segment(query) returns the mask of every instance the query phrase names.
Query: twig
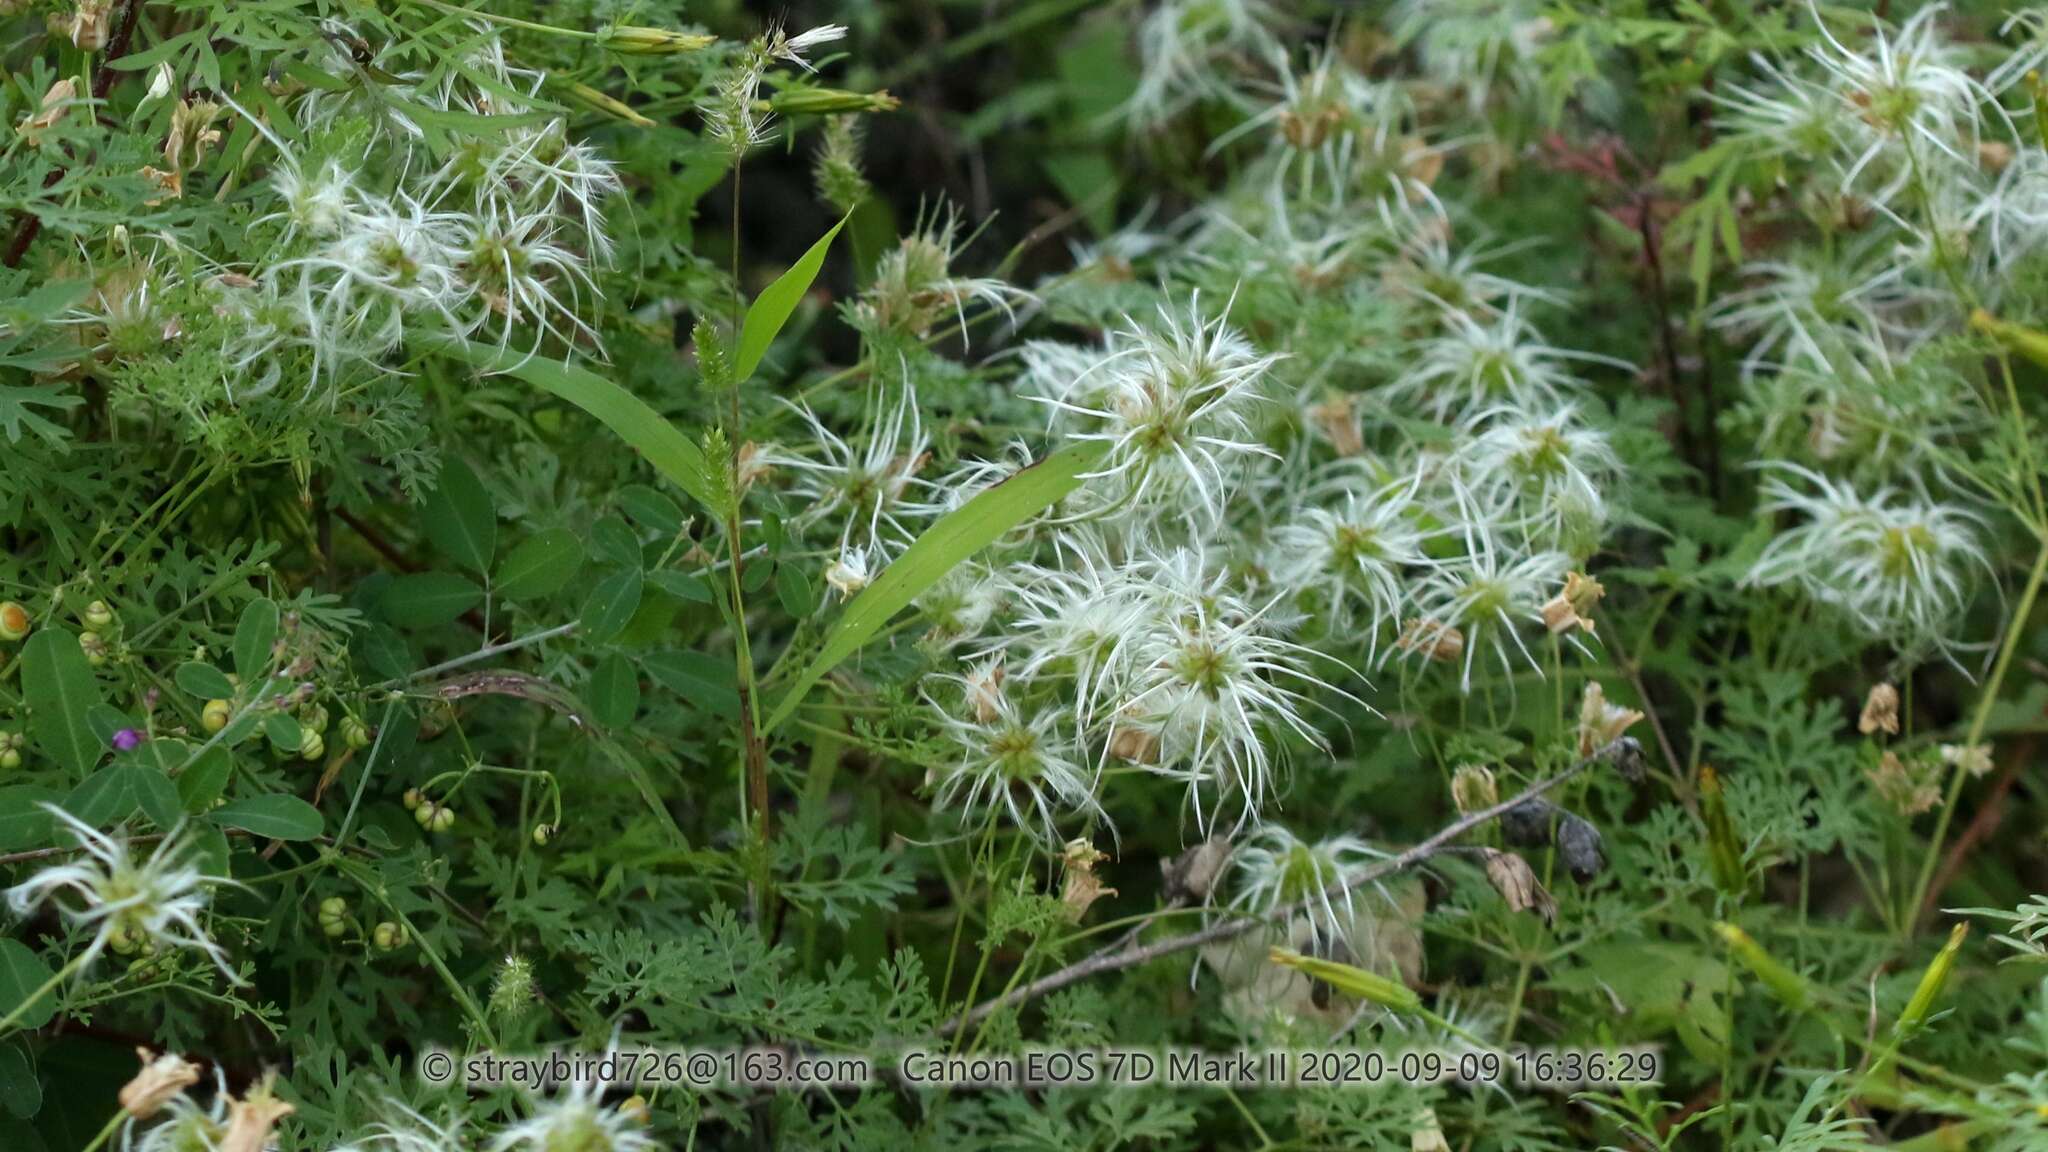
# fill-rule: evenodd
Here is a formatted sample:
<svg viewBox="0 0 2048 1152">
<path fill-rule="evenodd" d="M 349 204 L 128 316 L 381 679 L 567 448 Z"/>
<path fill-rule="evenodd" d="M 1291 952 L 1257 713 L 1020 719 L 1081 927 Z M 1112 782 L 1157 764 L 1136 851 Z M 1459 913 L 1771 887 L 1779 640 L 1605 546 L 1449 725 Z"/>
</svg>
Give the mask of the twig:
<svg viewBox="0 0 2048 1152">
<path fill-rule="evenodd" d="M 1137 947 L 1112 946 L 1072 965 L 986 1001 L 941 1026 L 942 1035 L 976 1023 L 1010 1003 L 1023 1002 L 1100 974 L 1131 968 L 1179 952 L 1240 936 L 1271 920 L 1286 920 L 1317 905 L 1321 899 L 1369 884 L 1423 862 L 1463 834 L 1552 789 L 1604 759 L 1613 744 L 1580 761 L 1555 776 L 1534 785 L 1517 796 L 1460 818 L 1425 840 L 1362 871 L 1317 895 L 1273 910 L 1261 916 L 1223 921 L 1195 932 Z"/>
</svg>

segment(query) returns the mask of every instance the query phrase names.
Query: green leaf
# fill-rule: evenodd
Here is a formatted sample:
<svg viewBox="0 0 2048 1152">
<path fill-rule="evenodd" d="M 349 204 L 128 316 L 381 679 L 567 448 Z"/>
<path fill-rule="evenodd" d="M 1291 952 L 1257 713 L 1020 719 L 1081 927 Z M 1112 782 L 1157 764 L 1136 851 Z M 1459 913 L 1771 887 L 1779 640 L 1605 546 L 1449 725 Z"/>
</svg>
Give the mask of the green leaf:
<svg viewBox="0 0 2048 1152">
<path fill-rule="evenodd" d="M 583 545 L 573 532 L 560 528 L 542 530 L 529 537 L 513 549 L 499 566 L 495 581 L 498 594 L 510 600 L 529 600 L 547 596 L 567 585 L 581 567 L 584 557 Z"/>
<path fill-rule="evenodd" d="M 777 597 L 783 608 L 793 616 L 800 618 L 808 616 L 816 607 L 815 587 L 805 572 L 798 565 L 786 563 L 779 566 L 774 574 Z"/>
<path fill-rule="evenodd" d="M 400 627 L 421 628 L 445 624 L 459 617 L 482 599 L 483 592 L 475 583 L 454 573 L 425 572 L 400 577 L 392 581 L 382 597 L 382 605 L 387 618 Z"/>
<path fill-rule="evenodd" d="M 32 1118 L 41 1109 L 43 1094 L 27 1047 L 18 1041 L 10 1040 L 0 1044 L 0 1107 L 19 1119 Z"/>
<path fill-rule="evenodd" d="M 55 974 L 27 945 L 11 938 L 0 938 L 0 1017 L 10 1016 Z M 48 1024 L 55 1014 L 55 989 L 39 998 L 16 1018 L 14 1027 L 32 1031 Z"/>
<path fill-rule="evenodd" d="M 636 534 L 623 518 L 616 516 L 604 516 L 591 525 L 591 552 L 600 563 L 616 566 L 643 568 L 645 563 L 642 546 Z"/>
<path fill-rule="evenodd" d="M 668 570 L 658 570 L 647 574 L 647 580 L 661 590 L 684 601 L 702 604 L 714 603 L 710 587 L 702 575 Z"/>
<path fill-rule="evenodd" d="M 271 711 L 264 715 L 261 724 L 267 740 L 282 753 L 298 753 L 304 742 L 304 730 L 296 719 L 282 712 Z"/>
<path fill-rule="evenodd" d="M 724 482 L 699 445 L 643 401 L 616 384 L 580 367 L 452 338 L 442 338 L 440 346 L 481 371 L 511 375 L 574 404 L 602 422 L 671 481 L 721 518 L 728 512 Z"/>
<path fill-rule="evenodd" d="M 740 337 L 736 363 L 735 384 L 744 384 L 753 374 L 762 358 L 818 274 L 832 242 L 846 223 L 848 217 L 843 217 L 786 272 L 761 292 L 748 309 Z"/>
<path fill-rule="evenodd" d="M 441 553 L 479 575 L 487 573 L 495 553 L 496 533 L 496 515 L 490 495 L 467 465 L 458 459 L 450 458 L 443 464 L 436 489 L 428 496 L 421 515 L 422 526 L 428 538 Z"/>
<path fill-rule="evenodd" d="M 764 732 L 771 732 L 788 719 L 818 680 L 855 652 L 900 611 L 955 567 L 1024 521 L 1073 492 L 1102 458 L 1105 448 L 1096 442 L 1069 446 L 987 490 L 932 525 L 847 606 L 826 637 L 820 652 L 796 679 L 766 720 Z"/>
<path fill-rule="evenodd" d="M 232 759 L 225 747 L 215 745 L 191 761 L 177 777 L 175 783 L 181 805 L 187 813 L 201 814 L 223 793 L 232 771 Z"/>
<path fill-rule="evenodd" d="M 649 486 L 634 484 L 622 487 L 614 494 L 620 506 L 631 519 L 667 537 L 674 537 L 683 530 L 683 514 L 681 508 L 666 495 Z"/>
<path fill-rule="evenodd" d="M 122 822 L 134 815 L 140 807 L 137 779 L 138 768 L 125 764 L 112 764 L 92 774 L 74 788 L 61 805 L 72 816 L 84 823 L 96 827 L 103 827 Z"/>
<path fill-rule="evenodd" d="M 82 776 L 97 764 L 106 746 L 92 734 L 87 714 L 102 701 L 100 689 L 75 634 L 58 627 L 40 628 L 23 646 L 21 656 L 23 692 L 29 711 L 29 729 L 38 747 L 75 775 Z"/>
<path fill-rule="evenodd" d="M 235 696 L 235 688 L 226 675 L 211 665 L 195 661 L 179 665 L 174 674 L 175 683 L 183 691 L 202 700 L 231 699 Z"/>
<path fill-rule="evenodd" d="M 267 597 L 253 601 L 245 607 L 238 621 L 233 640 L 233 653 L 236 670 L 244 682 L 252 686 L 269 674 L 272 648 L 279 628 L 280 614 L 278 605 Z"/>
<path fill-rule="evenodd" d="M 36 849 L 48 846 L 54 839 L 55 819 L 40 805 L 60 803 L 61 795 L 52 789 L 31 785 L 0 788 L 0 853 Z"/>
<path fill-rule="evenodd" d="M 317 809 L 298 797 L 282 794 L 267 794 L 240 798 L 213 810 L 210 817 L 219 824 L 245 830 L 259 836 L 279 840 L 303 841 L 317 838 L 324 831 L 324 819 Z"/>
<path fill-rule="evenodd" d="M 625 568 L 598 582 L 585 604 L 581 618 L 587 640 L 599 643 L 607 642 L 619 635 L 638 608 L 643 592 L 643 576 L 637 568 Z"/>
<path fill-rule="evenodd" d="M 653 653 L 643 661 L 650 676 L 694 707 L 703 709 L 723 718 L 738 718 L 739 702 L 734 664 L 729 660 L 717 659 L 701 652 L 681 650 Z"/>
<path fill-rule="evenodd" d="M 637 710 L 640 696 L 638 675 L 631 661 L 615 652 L 602 660 L 592 674 L 589 689 L 589 701 L 593 716 L 606 727 L 616 727 L 630 722 Z"/>
</svg>

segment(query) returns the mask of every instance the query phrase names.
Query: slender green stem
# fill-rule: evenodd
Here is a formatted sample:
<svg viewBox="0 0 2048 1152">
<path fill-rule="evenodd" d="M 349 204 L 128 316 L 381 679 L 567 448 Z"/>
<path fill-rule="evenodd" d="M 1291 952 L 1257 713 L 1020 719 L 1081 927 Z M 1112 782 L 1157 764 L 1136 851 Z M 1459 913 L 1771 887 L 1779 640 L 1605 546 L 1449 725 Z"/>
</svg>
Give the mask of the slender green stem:
<svg viewBox="0 0 2048 1152">
<path fill-rule="evenodd" d="M 63 967 L 27 996 L 4 1016 L 0 1018 L 0 1034 L 4 1034 L 14 1029 L 31 1008 L 83 966 L 85 953 L 81 952 L 69 959 Z"/>
<path fill-rule="evenodd" d="M 1991 673 L 1984 686 L 1963 744 L 1973 750 L 1981 741 L 2004 680 L 2018 650 L 2022 634 L 2048 571 L 2048 540 L 2041 545 L 2006 630 Z M 1900 922 L 1900 936 L 1909 938 L 1918 927 L 1962 787 L 1970 776 L 1960 765 L 1949 766 L 1950 782 L 1909 903 L 1904 907 Z"/>
<path fill-rule="evenodd" d="M 83 1147 L 80 1152 L 95 1152 L 102 1147 L 118 1127 L 120 1123 L 128 1114 L 125 1110 L 117 1109 L 89 1143 Z"/>
</svg>

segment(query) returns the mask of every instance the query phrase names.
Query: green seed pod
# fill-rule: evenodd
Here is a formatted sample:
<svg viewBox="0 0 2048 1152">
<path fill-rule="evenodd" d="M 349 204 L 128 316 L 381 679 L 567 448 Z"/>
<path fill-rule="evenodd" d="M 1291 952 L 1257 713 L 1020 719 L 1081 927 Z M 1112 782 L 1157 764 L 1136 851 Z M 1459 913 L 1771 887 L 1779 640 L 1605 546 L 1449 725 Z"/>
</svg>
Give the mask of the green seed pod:
<svg viewBox="0 0 2048 1152">
<path fill-rule="evenodd" d="M 377 924 L 372 931 L 372 942 L 378 950 L 387 952 L 396 950 L 404 945 L 407 939 L 407 934 L 403 926 L 393 921 L 385 921 Z"/>
<path fill-rule="evenodd" d="M 554 836 L 555 826 L 547 823 L 538 823 L 532 831 L 532 842 L 537 846 L 546 846 Z"/>
<path fill-rule="evenodd" d="M 226 727 L 232 718 L 233 709 L 230 701 L 223 699 L 213 699 L 206 702 L 202 710 L 202 727 L 209 733 L 218 733 Z"/>
<path fill-rule="evenodd" d="M 416 811 L 421 805 L 424 799 L 418 788 L 407 788 L 402 797 L 402 804 L 409 811 Z"/>
<path fill-rule="evenodd" d="M 1703 765 L 1700 772 L 1699 793 L 1702 816 L 1707 832 L 1707 850 L 1710 867 L 1717 887 L 1727 895 L 1738 896 L 1747 890 L 1747 875 L 1742 862 L 1742 849 L 1726 806 L 1724 793 L 1716 772 L 1711 766 Z"/>
<path fill-rule="evenodd" d="M 80 636 L 79 643 L 89 665 L 95 667 L 105 665 L 109 652 L 109 645 L 99 633 L 87 632 Z"/>
<path fill-rule="evenodd" d="M 23 640 L 32 629 L 32 621 L 26 609 L 19 603 L 12 601 L 0 602 L 0 640 L 11 642 Z"/>
<path fill-rule="evenodd" d="M 715 37 L 703 34 L 694 34 L 647 26 L 620 25 L 611 29 L 603 37 L 604 46 L 619 54 L 638 55 L 670 55 L 700 50 L 715 42 Z"/>
<path fill-rule="evenodd" d="M 84 610 L 81 615 L 82 622 L 87 629 L 94 632 L 105 632 L 115 623 L 115 616 L 111 609 L 103 600 L 93 600 Z"/>
<path fill-rule="evenodd" d="M 322 733 L 327 729 L 330 719 L 329 713 L 323 704 L 310 704 L 300 709 L 298 714 L 302 727 Z"/>
<path fill-rule="evenodd" d="M 1724 922 L 1716 922 L 1714 929 L 1738 960 L 1763 982 L 1769 991 L 1784 1004 L 1798 1011 L 1804 1011 L 1814 1004 L 1815 996 L 1811 985 L 1805 978 L 1772 957 L 1740 927 Z"/>
<path fill-rule="evenodd" d="M 432 818 L 432 830 L 436 832 L 446 832 L 453 827 L 455 820 L 455 815 L 451 808 L 442 806 L 436 808 Z"/>
<path fill-rule="evenodd" d="M 1358 967 L 1305 956 L 1288 949 L 1274 947 L 1268 955 L 1272 963 L 1297 970 L 1314 980 L 1319 980 L 1345 993 L 1398 1012 L 1413 1013 L 1422 1006 L 1418 993 L 1398 981 Z"/>
<path fill-rule="evenodd" d="M 320 732 L 310 727 L 302 727 L 299 755 L 306 761 L 317 761 L 323 758 L 325 751 L 324 738 Z"/>
<path fill-rule="evenodd" d="M 340 723 L 340 733 L 344 743 L 349 749 L 359 750 L 368 746 L 370 742 L 369 730 L 362 720 L 352 715 L 345 715 Z"/>
<path fill-rule="evenodd" d="M 1949 939 L 1927 968 L 1894 1028 L 1896 1034 L 1903 1036 L 1920 1027 L 1925 1021 L 1948 983 L 1958 954 L 1968 934 L 1968 923 L 1958 923 L 1953 928 Z"/>
<path fill-rule="evenodd" d="M 429 828 L 434 823 L 437 806 L 431 801 L 422 799 L 414 809 L 414 816 L 417 823 L 423 828 Z"/>
<path fill-rule="evenodd" d="M 108 946 L 115 953 L 121 955 L 134 955 L 139 949 L 141 941 L 129 924 L 117 921 L 108 932 Z"/>
<path fill-rule="evenodd" d="M 347 904 L 346 899 L 338 896 L 323 899 L 318 907 L 318 914 L 323 918 L 338 918 L 344 916 L 347 911 Z"/>
<path fill-rule="evenodd" d="M 0 750 L 0 770 L 10 770 L 21 767 L 22 757 L 19 751 L 10 746 Z"/>
<path fill-rule="evenodd" d="M 778 114 L 830 114 L 892 111 L 901 103 L 886 91 L 864 93 L 823 88 L 787 88 L 774 94 L 770 102 L 771 109 Z"/>
<path fill-rule="evenodd" d="M 572 83 L 564 86 L 562 90 L 572 99 L 597 112 L 643 128 L 655 127 L 656 122 L 644 116 L 625 103 L 601 91 L 581 83 Z"/>
</svg>

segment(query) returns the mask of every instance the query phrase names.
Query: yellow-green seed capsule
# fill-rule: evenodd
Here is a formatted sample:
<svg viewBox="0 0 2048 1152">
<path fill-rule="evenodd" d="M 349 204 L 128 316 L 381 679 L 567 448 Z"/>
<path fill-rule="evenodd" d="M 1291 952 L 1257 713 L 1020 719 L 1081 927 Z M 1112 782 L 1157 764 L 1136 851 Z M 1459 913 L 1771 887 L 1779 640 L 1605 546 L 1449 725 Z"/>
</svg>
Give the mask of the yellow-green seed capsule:
<svg viewBox="0 0 2048 1152">
<path fill-rule="evenodd" d="M 308 727 L 301 729 L 301 740 L 299 754 L 305 761 L 318 761 L 325 755 L 324 736 L 318 731 Z"/>
<path fill-rule="evenodd" d="M 406 941 L 407 933 L 402 925 L 391 921 L 377 923 L 372 932 L 372 942 L 379 950 L 389 952 L 401 947 Z"/>
<path fill-rule="evenodd" d="M 11 747 L 0 749 L 0 770 L 10 770 L 20 767 L 22 760 L 21 754 L 15 749 Z"/>
<path fill-rule="evenodd" d="M 532 841 L 537 846 L 546 846 L 550 841 L 554 833 L 554 826 L 547 823 L 538 823 L 532 831 Z"/>
<path fill-rule="evenodd" d="M 416 788 L 407 788 L 402 797 L 402 804 L 409 811 L 416 811 L 423 802 L 422 793 Z"/>
<path fill-rule="evenodd" d="M 108 944 L 111 950 L 120 955 L 132 955 L 138 951 L 140 940 L 128 924 L 116 922 L 107 934 Z"/>
<path fill-rule="evenodd" d="M 103 600 L 93 600 L 84 610 L 81 617 L 86 628 L 94 632 L 103 632 L 112 626 L 115 620 L 114 614 L 111 609 Z"/>
<path fill-rule="evenodd" d="M 436 832 L 445 832 L 452 828 L 455 821 L 455 815 L 451 808 L 443 806 L 437 808 L 433 815 L 432 830 Z"/>
<path fill-rule="evenodd" d="M 434 803 L 423 799 L 414 809 L 414 816 L 417 823 L 423 828 L 429 828 L 434 821 L 437 808 Z"/>
<path fill-rule="evenodd" d="M 603 40 L 606 47 L 619 54 L 650 55 L 666 55 L 700 50 L 715 42 L 715 37 L 703 34 L 694 34 L 647 26 L 620 25 L 610 30 Z"/>
<path fill-rule="evenodd" d="M 223 699 L 213 699 L 206 702 L 202 710 L 202 727 L 209 733 L 217 733 L 224 729 L 232 718 L 233 708 L 230 701 Z"/>
<path fill-rule="evenodd" d="M 360 750 L 370 744 L 370 733 L 361 719 L 352 715 L 345 715 L 340 724 L 340 731 L 344 744 L 351 749 Z"/>
<path fill-rule="evenodd" d="M 1763 982 L 1774 996 L 1793 1009 L 1803 1011 L 1812 1006 L 1815 999 L 1812 987 L 1805 978 L 1776 960 L 1740 927 L 1724 922 L 1716 922 L 1714 929 L 1738 960 Z"/>
<path fill-rule="evenodd" d="M 80 636 L 79 643 L 89 665 L 95 667 L 103 666 L 107 660 L 109 649 L 107 643 L 98 633 L 86 632 Z"/>
<path fill-rule="evenodd" d="M 892 111 L 901 103 L 886 91 L 864 93 L 823 88 L 789 88 L 775 93 L 769 103 L 772 110 L 778 114 L 832 114 L 870 112 L 878 113 Z"/>
<path fill-rule="evenodd" d="M 24 639 L 32 629 L 32 621 L 26 609 L 19 603 L 11 601 L 0 602 L 0 640 L 12 642 Z"/>
<path fill-rule="evenodd" d="M 1421 1007 L 1421 1002 L 1417 993 L 1400 982 L 1362 968 L 1305 956 L 1288 949 L 1276 947 L 1269 952 L 1269 959 L 1273 963 L 1299 971 L 1313 979 L 1320 980 L 1342 992 L 1396 1011 L 1412 1013 Z"/>
<path fill-rule="evenodd" d="M 620 100 L 587 85 L 579 83 L 565 85 L 564 90 L 571 98 L 595 111 L 643 128 L 654 127 L 656 123 Z"/>
<path fill-rule="evenodd" d="M 1958 923 L 1953 928 L 1949 939 L 1927 968 L 1895 1026 L 1895 1032 L 1903 1036 L 1925 1022 L 1949 980 L 1958 954 L 1968 934 L 1968 923 Z"/>
<path fill-rule="evenodd" d="M 1717 887 L 1727 895 L 1740 895 L 1747 889 L 1747 875 L 1742 862 L 1742 848 L 1726 806 L 1725 796 L 1717 774 L 1710 765 L 1703 765 L 1700 770 L 1699 795 L 1702 818 L 1706 826 L 1708 861 Z"/>
</svg>

